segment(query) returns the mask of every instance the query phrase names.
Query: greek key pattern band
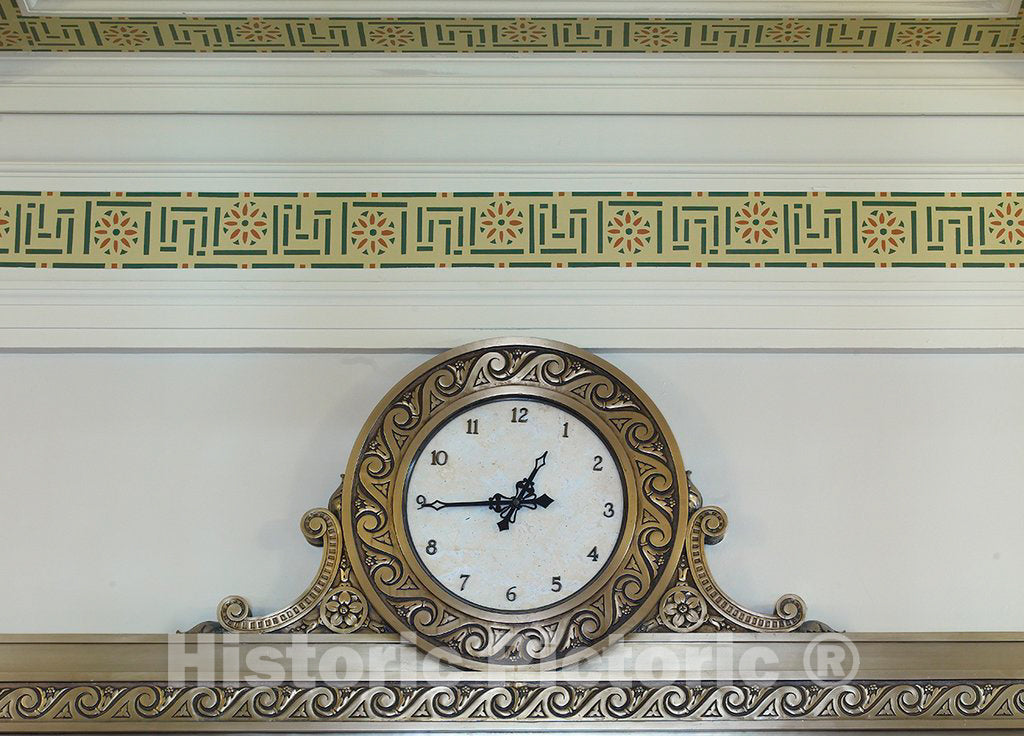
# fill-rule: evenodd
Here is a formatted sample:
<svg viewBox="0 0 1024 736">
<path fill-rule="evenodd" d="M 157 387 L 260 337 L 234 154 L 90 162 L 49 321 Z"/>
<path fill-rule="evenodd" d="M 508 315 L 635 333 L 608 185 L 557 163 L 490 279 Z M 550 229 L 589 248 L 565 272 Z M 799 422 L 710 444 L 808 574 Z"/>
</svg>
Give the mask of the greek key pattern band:
<svg viewBox="0 0 1024 736">
<path fill-rule="evenodd" d="M 1017 267 L 1024 264 L 1024 192 L 640 192 L 340 193 L 250 193 L 0 192 L 0 267 L 71 268 L 301 268 L 673 266 L 696 267 Z"/>
<path fill-rule="evenodd" d="M 676 18 L 375 18 L 173 17 L 125 18 L 103 17 L 52 17 L 21 14 L 15 0 L 0 0 L 0 50 L 14 51 L 195 52 L 359 52 L 432 53 L 444 52 L 665 53 L 776 52 L 1019 53 L 1024 51 L 1021 17 L 946 19 L 826 18 Z"/>
<path fill-rule="evenodd" d="M 0 732 L 87 721 L 94 728 L 125 730 L 154 727 L 222 730 L 269 723 L 286 723 L 297 732 L 324 722 L 398 722 L 463 721 L 532 722 L 585 721 L 676 722 L 680 726 L 741 721 L 745 728 L 778 727 L 779 722 L 811 722 L 825 727 L 838 722 L 858 722 L 869 728 L 886 724 L 942 728 L 1020 725 L 1024 712 L 1024 682 L 882 682 L 828 685 L 806 683 L 709 685 L 676 683 L 653 686 L 541 684 L 506 685 L 482 684 L 400 686 L 385 684 L 340 687 L 320 685 L 250 686 L 165 686 L 153 684 L 24 685 L 0 688 Z"/>
</svg>

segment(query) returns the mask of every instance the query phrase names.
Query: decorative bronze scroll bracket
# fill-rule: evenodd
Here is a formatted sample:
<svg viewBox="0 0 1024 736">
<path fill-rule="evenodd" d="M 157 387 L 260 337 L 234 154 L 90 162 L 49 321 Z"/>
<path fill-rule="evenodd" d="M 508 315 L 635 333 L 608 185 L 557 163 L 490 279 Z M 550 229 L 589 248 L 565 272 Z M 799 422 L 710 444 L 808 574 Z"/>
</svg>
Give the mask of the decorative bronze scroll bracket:
<svg viewBox="0 0 1024 736">
<path fill-rule="evenodd" d="M 308 542 L 323 549 L 320 564 L 314 579 L 296 601 L 289 606 L 267 615 L 253 617 L 249 601 L 241 596 L 229 596 L 219 603 L 216 621 L 204 621 L 186 633 L 214 633 L 233 632 L 251 634 L 274 633 L 326 633 L 349 634 L 361 632 L 389 633 L 391 629 L 372 612 L 365 596 L 351 578 L 351 568 L 344 551 L 340 520 L 340 495 L 342 487 L 339 483 L 326 508 L 315 508 L 305 513 L 300 522 L 302 532 Z"/>
<path fill-rule="evenodd" d="M 833 631 L 826 624 L 806 620 L 806 603 L 796 594 L 785 594 L 776 601 L 774 615 L 757 613 L 738 604 L 720 588 L 712 574 L 706 556 L 706 546 L 719 543 L 724 537 L 728 522 L 726 513 L 720 507 L 703 505 L 702 497 L 687 470 L 686 474 L 689 490 L 689 508 L 685 558 L 679 563 L 677 583 L 662 596 L 654 616 L 643 623 L 637 630 L 644 632 L 673 632 L 678 633 L 727 631 L 764 633 L 797 631 L 812 632 Z"/>
<path fill-rule="evenodd" d="M 324 548 L 316 576 L 300 597 L 290 606 L 264 616 L 252 616 L 250 602 L 242 596 L 229 596 L 218 605 L 217 620 L 204 622 L 192 628 L 189 633 L 233 632 L 250 634 L 269 633 L 325 633 L 348 634 L 364 632 L 387 633 L 392 631 L 370 607 L 367 597 L 352 578 L 350 565 L 344 551 L 340 520 L 340 484 L 325 508 L 312 509 L 301 518 L 300 527 L 309 544 Z M 798 595 L 786 594 L 777 600 L 774 615 L 758 613 L 742 606 L 721 590 L 710 571 L 704 548 L 722 541 L 727 525 L 727 516 L 721 508 L 703 505 L 702 496 L 687 472 L 689 506 L 686 551 L 678 566 L 677 581 L 662 597 L 653 616 L 637 627 L 636 632 L 668 632 L 677 633 L 729 631 L 763 633 L 801 631 L 833 631 L 827 625 L 806 619 L 806 605 Z"/>
</svg>

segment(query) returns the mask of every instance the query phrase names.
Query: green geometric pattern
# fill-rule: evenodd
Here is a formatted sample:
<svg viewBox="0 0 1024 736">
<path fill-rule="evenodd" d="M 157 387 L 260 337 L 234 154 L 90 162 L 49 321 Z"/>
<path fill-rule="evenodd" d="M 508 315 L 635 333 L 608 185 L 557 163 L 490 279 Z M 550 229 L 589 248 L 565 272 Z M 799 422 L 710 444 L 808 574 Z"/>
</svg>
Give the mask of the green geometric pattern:
<svg viewBox="0 0 1024 736">
<path fill-rule="evenodd" d="M 1024 192 L 961 193 L 787 192 L 563 192 L 421 193 L 236 193 L 0 192 L 0 266 L 54 268 L 293 268 L 674 266 L 678 267 L 1017 267 L 1024 264 Z"/>
<path fill-rule="evenodd" d="M 845 52 L 965 53 L 1024 53 L 1023 17 L 951 19 L 819 18 L 707 18 L 703 19 L 607 18 L 281 18 L 159 17 L 137 18 L 92 18 L 23 16 L 14 0 L 0 0 L 0 50 L 63 51 L 257 52 L 555 52 L 669 53 L 720 52 Z"/>
</svg>

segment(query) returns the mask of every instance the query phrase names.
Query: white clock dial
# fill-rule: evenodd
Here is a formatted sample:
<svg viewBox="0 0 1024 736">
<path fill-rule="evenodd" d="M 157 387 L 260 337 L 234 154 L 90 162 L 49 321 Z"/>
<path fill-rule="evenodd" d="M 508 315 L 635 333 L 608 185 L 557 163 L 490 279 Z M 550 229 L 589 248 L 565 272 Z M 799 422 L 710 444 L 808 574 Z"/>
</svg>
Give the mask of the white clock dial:
<svg viewBox="0 0 1024 736">
<path fill-rule="evenodd" d="M 449 418 L 425 443 L 408 476 L 404 501 L 409 537 L 422 564 L 434 579 L 453 595 L 483 608 L 513 613 L 552 606 L 577 592 L 598 575 L 619 543 L 625 516 L 625 487 L 613 454 L 603 438 L 583 419 L 558 405 L 535 399 L 517 397 L 497 399 L 471 407 Z"/>
</svg>

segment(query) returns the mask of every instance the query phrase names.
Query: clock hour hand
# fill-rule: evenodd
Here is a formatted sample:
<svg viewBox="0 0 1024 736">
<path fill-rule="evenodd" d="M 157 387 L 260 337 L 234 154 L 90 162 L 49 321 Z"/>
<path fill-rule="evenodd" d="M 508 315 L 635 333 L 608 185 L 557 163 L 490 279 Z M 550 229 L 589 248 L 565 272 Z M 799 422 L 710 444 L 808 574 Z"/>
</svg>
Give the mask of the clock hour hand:
<svg viewBox="0 0 1024 736">
<path fill-rule="evenodd" d="M 516 494 L 509 505 L 500 511 L 501 519 L 497 524 L 499 531 L 507 531 L 511 524 L 515 522 L 518 510 L 522 508 L 546 508 L 553 500 L 546 494 L 538 496 L 535 491 L 534 479 L 539 471 L 546 463 L 547 451 L 536 458 L 534 467 L 530 475 L 516 483 Z"/>
<path fill-rule="evenodd" d="M 536 458 L 534 468 L 530 475 L 526 479 L 526 483 L 532 483 L 540 468 L 546 464 L 547 450 L 542 455 Z"/>
</svg>

